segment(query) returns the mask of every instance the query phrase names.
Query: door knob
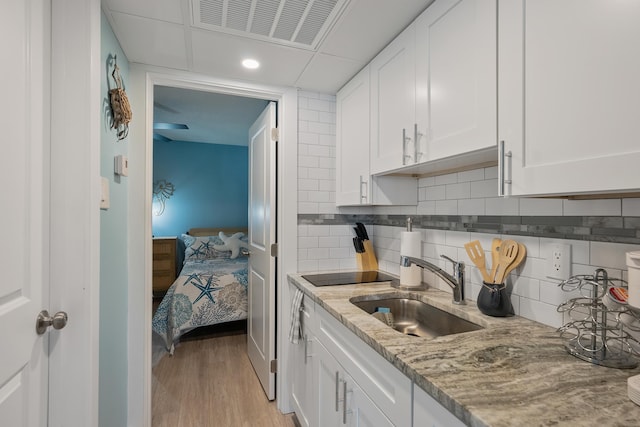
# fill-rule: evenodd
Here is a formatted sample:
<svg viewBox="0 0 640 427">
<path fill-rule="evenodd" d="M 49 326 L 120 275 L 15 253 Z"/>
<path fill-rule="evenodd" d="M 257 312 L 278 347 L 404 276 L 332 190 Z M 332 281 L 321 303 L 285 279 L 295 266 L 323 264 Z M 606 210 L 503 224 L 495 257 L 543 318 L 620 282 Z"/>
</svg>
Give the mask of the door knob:
<svg viewBox="0 0 640 427">
<path fill-rule="evenodd" d="M 64 328 L 66 326 L 68 318 L 67 313 L 63 311 L 58 312 L 51 318 L 47 310 L 42 310 L 38 315 L 36 322 L 36 332 L 40 335 L 44 334 L 49 326 L 53 326 L 57 330 Z"/>
</svg>

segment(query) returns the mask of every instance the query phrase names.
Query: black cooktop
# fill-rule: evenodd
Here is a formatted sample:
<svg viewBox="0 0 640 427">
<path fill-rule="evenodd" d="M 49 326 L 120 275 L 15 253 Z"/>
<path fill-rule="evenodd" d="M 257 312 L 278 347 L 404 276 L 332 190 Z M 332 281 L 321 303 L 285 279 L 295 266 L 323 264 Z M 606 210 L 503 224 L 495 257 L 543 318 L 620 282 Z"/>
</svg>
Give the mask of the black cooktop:
<svg viewBox="0 0 640 427">
<path fill-rule="evenodd" d="M 354 272 L 343 272 L 319 274 L 303 275 L 301 276 L 316 287 L 338 285 L 354 284 L 376 282 L 383 282 L 395 280 L 393 276 L 377 271 L 358 271 Z"/>
</svg>

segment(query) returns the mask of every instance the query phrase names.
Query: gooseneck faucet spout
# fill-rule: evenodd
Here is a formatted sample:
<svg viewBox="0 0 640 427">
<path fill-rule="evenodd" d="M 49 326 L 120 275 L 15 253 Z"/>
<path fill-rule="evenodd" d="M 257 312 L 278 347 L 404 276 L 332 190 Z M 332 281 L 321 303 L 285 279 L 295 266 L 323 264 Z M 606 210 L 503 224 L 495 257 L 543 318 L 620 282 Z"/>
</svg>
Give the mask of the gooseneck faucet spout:
<svg viewBox="0 0 640 427">
<path fill-rule="evenodd" d="M 453 290 L 453 304 L 465 304 L 464 297 L 464 263 L 452 260 L 452 259 L 445 255 L 441 255 L 442 258 L 452 263 L 454 268 L 453 275 L 451 275 L 437 266 L 427 261 L 421 259 L 408 256 L 400 256 L 400 265 L 404 267 L 409 267 L 412 263 L 424 269 L 426 269 L 432 272 L 445 281 Z"/>
</svg>

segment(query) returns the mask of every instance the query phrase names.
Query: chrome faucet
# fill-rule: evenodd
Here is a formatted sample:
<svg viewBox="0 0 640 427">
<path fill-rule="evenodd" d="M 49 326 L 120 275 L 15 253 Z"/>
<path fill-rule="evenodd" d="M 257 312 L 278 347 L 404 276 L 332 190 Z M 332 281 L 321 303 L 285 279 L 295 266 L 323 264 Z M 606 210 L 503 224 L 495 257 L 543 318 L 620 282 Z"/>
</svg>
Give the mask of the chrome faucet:
<svg viewBox="0 0 640 427">
<path fill-rule="evenodd" d="M 400 265 L 404 267 L 408 267 L 412 264 L 431 271 L 445 281 L 453 290 L 453 304 L 465 304 L 464 297 L 464 263 L 455 261 L 445 255 L 441 255 L 442 258 L 452 263 L 454 268 L 453 276 L 448 273 L 437 266 L 427 261 L 417 258 L 406 256 L 400 256 Z"/>
</svg>

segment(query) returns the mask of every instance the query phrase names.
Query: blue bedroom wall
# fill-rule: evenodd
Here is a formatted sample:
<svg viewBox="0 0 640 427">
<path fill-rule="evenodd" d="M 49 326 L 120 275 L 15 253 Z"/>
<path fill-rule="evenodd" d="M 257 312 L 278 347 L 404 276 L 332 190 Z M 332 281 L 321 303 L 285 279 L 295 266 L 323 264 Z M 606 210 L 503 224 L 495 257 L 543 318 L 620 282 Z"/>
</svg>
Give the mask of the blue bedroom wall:
<svg viewBox="0 0 640 427">
<path fill-rule="evenodd" d="M 100 212 L 100 326 L 99 349 L 99 423 L 100 427 L 127 426 L 127 386 L 128 364 L 127 356 L 128 280 L 127 218 L 128 202 L 128 187 L 127 178 L 114 175 L 114 156 L 128 154 L 128 138 L 118 142 L 115 130 L 111 129 L 110 110 L 107 91 L 115 86 L 111 74 L 113 70 L 112 56 L 117 54 L 117 62 L 126 89 L 129 73 L 129 64 L 104 14 L 101 14 L 101 92 L 103 99 L 101 110 L 101 176 L 108 179 L 110 192 L 110 208 Z"/>
<path fill-rule="evenodd" d="M 176 191 L 166 203 L 164 214 L 160 216 L 153 216 L 153 236 L 174 236 L 185 232 L 191 227 L 218 227 L 247 226 L 248 200 L 248 148 L 243 146 L 185 142 L 165 142 L 155 141 L 154 145 L 153 164 L 153 182 L 164 179 L 174 185 Z"/>
</svg>

